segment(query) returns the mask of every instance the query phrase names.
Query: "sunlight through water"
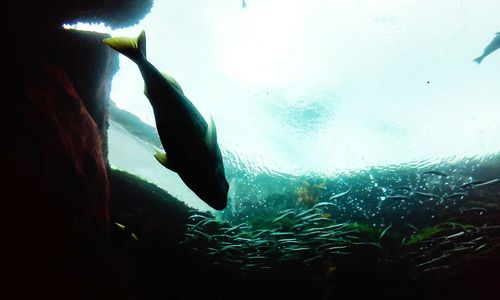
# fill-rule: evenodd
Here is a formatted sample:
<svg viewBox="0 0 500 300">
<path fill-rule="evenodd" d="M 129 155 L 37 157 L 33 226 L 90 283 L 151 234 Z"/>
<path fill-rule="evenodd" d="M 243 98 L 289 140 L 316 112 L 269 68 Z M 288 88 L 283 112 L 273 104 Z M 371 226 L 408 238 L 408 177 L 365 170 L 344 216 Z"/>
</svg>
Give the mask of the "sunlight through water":
<svg viewBox="0 0 500 300">
<path fill-rule="evenodd" d="M 500 2 L 496 1 L 366 1 L 291 1 L 263 0 L 247 1 L 247 7 L 243 9 L 238 1 L 190 1 L 156 1 L 152 12 L 137 26 L 114 31 L 101 25 L 76 24 L 74 28 L 107 32 L 113 35 L 137 35 L 143 28 L 147 35 L 148 58 L 157 68 L 175 77 L 187 95 L 205 117 L 212 115 L 217 125 L 219 142 L 224 152 L 252 168 L 297 175 L 312 173 L 330 175 L 338 172 L 376 166 L 438 162 L 492 154 L 500 150 L 499 86 L 500 53 L 493 53 L 480 66 L 473 62 L 500 29 Z M 155 125 L 149 101 L 143 96 L 143 83 L 136 65 L 120 55 L 120 70 L 113 81 L 112 98 L 119 107 L 135 114 L 148 124 Z M 446 21 L 441 17 L 446 11 Z"/>
</svg>

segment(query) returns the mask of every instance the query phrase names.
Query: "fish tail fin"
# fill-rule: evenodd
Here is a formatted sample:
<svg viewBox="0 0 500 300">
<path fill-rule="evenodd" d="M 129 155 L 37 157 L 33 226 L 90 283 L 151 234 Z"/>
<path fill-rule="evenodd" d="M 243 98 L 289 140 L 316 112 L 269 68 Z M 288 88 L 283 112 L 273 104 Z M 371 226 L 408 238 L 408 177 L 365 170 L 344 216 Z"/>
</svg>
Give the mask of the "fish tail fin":
<svg viewBox="0 0 500 300">
<path fill-rule="evenodd" d="M 145 31 L 143 30 L 138 37 L 114 37 L 108 38 L 103 40 L 103 42 L 115 50 L 126 56 L 135 62 L 146 58 L 146 40 Z"/>
<path fill-rule="evenodd" d="M 480 64 L 484 58 L 484 55 L 481 56 L 475 59 L 474 60 L 475 63 Z"/>
</svg>

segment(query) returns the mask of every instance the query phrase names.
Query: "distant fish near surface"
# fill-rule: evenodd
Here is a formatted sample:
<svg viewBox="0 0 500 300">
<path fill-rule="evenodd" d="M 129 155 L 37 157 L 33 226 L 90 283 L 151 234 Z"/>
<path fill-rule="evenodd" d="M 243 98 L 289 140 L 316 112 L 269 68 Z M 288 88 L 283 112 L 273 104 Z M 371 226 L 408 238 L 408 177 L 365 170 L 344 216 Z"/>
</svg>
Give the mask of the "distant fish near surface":
<svg viewBox="0 0 500 300">
<path fill-rule="evenodd" d="M 427 175 L 434 175 L 438 176 L 447 177 L 448 175 L 440 171 L 430 170 L 432 171 L 427 171 L 421 174 L 422 176 Z"/>
<path fill-rule="evenodd" d="M 495 36 L 488 46 L 484 49 L 483 54 L 479 57 L 473 60 L 478 64 L 480 64 L 484 58 L 488 56 L 495 51 L 500 48 L 500 32 L 496 32 Z"/>
<path fill-rule="evenodd" d="M 336 194 L 332 195 L 329 199 L 330 200 L 336 199 L 342 197 L 346 195 L 350 192 L 351 188 L 350 186 L 347 190 L 341 193 Z"/>
<path fill-rule="evenodd" d="M 485 182 L 474 185 L 474 189 L 479 188 L 483 188 L 483 187 L 495 185 L 500 183 L 500 178 L 496 179 L 495 179 Z"/>
<path fill-rule="evenodd" d="M 481 180 L 473 180 L 475 181 L 471 181 L 464 184 L 458 187 L 458 188 L 463 189 L 468 189 L 473 188 L 475 185 L 480 184 L 485 182 Z"/>
<path fill-rule="evenodd" d="M 201 199 L 214 209 L 221 210 L 227 206 L 227 197 L 229 186 L 226 179 L 222 157 L 217 141 L 217 137 L 215 125 L 212 118 L 207 123 L 197 109 L 184 94 L 179 84 L 171 77 L 157 70 L 146 58 L 146 38 L 144 30 L 137 38 L 119 37 L 105 38 L 104 43 L 127 57 L 137 64 L 145 83 L 144 93 L 149 100 L 154 112 L 158 134 L 166 153 L 157 152 L 154 157 L 165 167 L 177 173 L 187 186 Z"/>
</svg>

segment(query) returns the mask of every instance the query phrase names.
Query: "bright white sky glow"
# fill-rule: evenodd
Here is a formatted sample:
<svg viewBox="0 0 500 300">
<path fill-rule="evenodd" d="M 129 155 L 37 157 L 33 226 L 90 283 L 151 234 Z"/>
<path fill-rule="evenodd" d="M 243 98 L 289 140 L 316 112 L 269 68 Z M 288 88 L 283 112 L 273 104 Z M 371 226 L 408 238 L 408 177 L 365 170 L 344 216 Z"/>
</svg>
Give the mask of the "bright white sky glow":
<svg viewBox="0 0 500 300">
<path fill-rule="evenodd" d="M 247 159 L 254 160 L 270 169 L 296 175 L 311 172 L 330 174 L 340 171 L 371 166 L 487 154 L 500 151 L 500 50 L 478 65 L 473 62 L 500 29 L 500 1 L 494 0 L 379 0 L 375 1 L 287 0 L 246 0 L 248 8 L 242 9 L 239 0 L 201 0 L 166 1 L 156 1 L 153 11 L 136 27 L 114 31 L 112 35 L 137 35 L 142 29 L 146 30 L 148 59 L 159 69 L 175 77 L 186 94 L 205 116 L 212 115 L 217 125 L 219 143 L 222 147 Z M 119 107 L 131 111 L 149 124 L 155 124 L 148 100 L 143 96 L 143 82 L 137 67 L 125 57 L 120 56 L 121 69 L 114 79 L 112 97 Z"/>
</svg>

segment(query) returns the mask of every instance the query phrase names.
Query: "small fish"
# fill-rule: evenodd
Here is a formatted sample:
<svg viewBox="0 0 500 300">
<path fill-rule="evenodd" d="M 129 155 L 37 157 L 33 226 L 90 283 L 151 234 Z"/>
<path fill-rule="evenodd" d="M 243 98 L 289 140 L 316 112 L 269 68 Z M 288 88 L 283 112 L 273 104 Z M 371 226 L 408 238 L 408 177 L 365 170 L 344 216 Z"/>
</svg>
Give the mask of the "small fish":
<svg viewBox="0 0 500 300">
<path fill-rule="evenodd" d="M 242 0 L 242 7 L 243 9 L 247 7 L 245 0 Z"/>
<path fill-rule="evenodd" d="M 137 241 L 139 240 L 136 234 L 135 233 L 131 233 L 130 236 L 132 240 Z"/>
<path fill-rule="evenodd" d="M 211 239 L 211 236 L 208 234 L 196 229 L 197 230 L 193 230 L 193 232 L 204 237 L 205 238 L 209 240 Z"/>
<path fill-rule="evenodd" d="M 325 249 L 332 247 L 338 246 L 339 245 L 334 243 L 328 242 L 327 243 L 323 243 L 316 247 L 315 249 L 317 252 L 321 252 Z M 345 247 L 347 247 L 346 245 Z"/>
<path fill-rule="evenodd" d="M 291 209 L 287 209 L 279 212 L 278 215 L 284 214 L 290 212 L 294 212 L 297 210 L 294 208 L 289 208 Z"/>
<path fill-rule="evenodd" d="M 460 209 L 460 214 L 465 214 L 467 213 L 474 214 L 478 213 L 480 215 L 487 213 L 487 209 L 480 207 L 471 207 L 473 208 L 464 209 Z"/>
<path fill-rule="evenodd" d="M 495 185 L 499 183 L 500 183 L 500 178 L 496 178 L 498 179 L 495 179 L 482 183 L 474 185 L 474 189 L 479 188 L 481 188 L 489 186 Z"/>
<path fill-rule="evenodd" d="M 416 191 L 414 191 L 413 194 L 418 196 L 430 198 L 440 198 L 439 196 L 435 194 L 422 192 Z"/>
<path fill-rule="evenodd" d="M 316 204 L 312 207 L 315 208 L 329 206 L 335 206 L 335 204 L 328 202 L 320 202 Z"/>
<path fill-rule="evenodd" d="M 206 222 L 206 219 L 203 219 L 201 220 L 197 223 L 191 228 L 190 227 L 190 231 L 194 231 L 195 230 L 200 226 L 202 225 L 202 223 Z"/>
<path fill-rule="evenodd" d="M 272 223 L 275 223 L 289 216 L 295 215 L 295 212 L 291 211 L 285 213 L 280 216 L 279 216 L 273 220 L 272 219 Z"/>
<path fill-rule="evenodd" d="M 298 229 L 299 230 L 303 227 L 307 226 L 307 224 L 305 223 L 298 223 L 294 225 L 290 228 L 294 229 Z"/>
<path fill-rule="evenodd" d="M 264 234 L 272 232 L 269 230 L 262 230 L 258 231 L 255 235 L 252 236 L 255 238 L 257 238 Z"/>
<path fill-rule="evenodd" d="M 391 224 L 387 226 L 381 233 L 379 237 L 379 241 L 381 240 L 392 226 L 392 224 Z"/>
<path fill-rule="evenodd" d="M 397 187 L 393 189 L 396 190 L 403 190 L 408 192 L 412 192 L 413 190 L 411 187 L 407 186 L 400 186 L 402 187 Z"/>
<path fill-rule="evenodd" d="M 250 260 L 268 260 L 268 257 L 260 255 L 254 255 L 246 257 Z"/>
<path fill-rule="evenodd" d="M 429 272 L 434 271 L 443 270 L 451 268 L 451 266 L 449 265 L 439 265 L 441 266 L 437 266 L 426 269 L 421 272 Z"/>
<path fill-rule="evenodd" d="M 364 246 L 369 246 L 374 247 L 379 249 L 383 249 L 383 248 L 380 244 L 372 242 L 355 242 L 351 244 L 355 245 Z"/>
<path fill-rule="evenodd" d="M 349 249 L 349 247 L 347 246 L 331 246 L 333 247 L 329 247 L 324 250 L 324 252 L 336 251 L 341 250 Z"/>
<path fill-rule="evenodd" d="M 333 221 L 331 219 L 319 216 L 320 217 L 315 217 L 307 220 L 307 221 L 309 224 L 314 223 L 325 222 L 329 222 Z"/>
<path fill-rule="evenodd" d="M 447 177 L 448 175 L 440 171 L 432 170 L 431 171 L 427 171 L 421 174 L 421 176 L 428 175 L 434 175 L 443 177 Z"/>
<path fill-rule="evenodd" d="M 115 226 L 120 230 L 124 230 L 125 228 L 125 226 L 119 223 L 115 222 L 114 221 Z"/>
<path fill-rule="evenodd" d="M 455 234 L 450 235 L 445 237 L 446 240 L 451 239 L 465 235 L 466 232 L 464 231 L 460 231 L 462 232 L 459 232 Z"/>
<path fill-rule="evenodd" d="M 317 235 L 322 231 L 310 231 L 312 232 L 307 232 L 299 233 L 298 235 L 303 238 L 305 237 L 309 237 Z"/>
<path fill-rule="evenodd" d="M 274 237 L 287 236 L 293 236 L 296 234 L 289 232 L 273 232 L 268 235 Z"/>
<path fill-rule="evenodd" d="M 347 190 L 341 193 L 336 194 L 331 196 L 329 199 L 330 200 L 336 199 L 342 197 L 346 195 L 350 192 L 351 188 L 351 185 Z"/>
<path fill-rule="evenodd" d="M 337 223 L 339 224 L 335 224 L 323 227 L 321 228 L 324 230 L 337 229 L 341 229 L 349 225 L 348 223 Z"/>
<path fill-rule="evenodd" d="M 417 227 L 410 223 L 406 222 L 406 226 L 407 225 L 415 231 L 418 231 L 419 229 Z"/>
<path fill-rule="evenodd" d="M 331 255 L 346 256 L 352 255 L 352 253 L 351 252 L 335 251 L 331 251 L 326 254 Z"/>
<path fill-rule="evenodd" d="M 481 227 L 481 229 L 490 230 L 495 229 L 499 229 L 500 227 L 500 225 L 495 225 L 495 226 L 493 225 L 489 226 L 485 224 L 485 225 Z"/>
<path fill-rule="evenodd" d="M 286 247 L 287 252 L 288 251 L 297 252 L 303 251 L 307 251 L 311 250 L 311 248 L 305 247 Z"/>
<path fill-rule="evenodd" d="M 476 242 L 474 243 L 481 241 L 485 239 L 488 239 L 484 236 L 480 236 L 476 238 L 475 237 L 472 241 L 471 239 L 471 242 Z"/>
<path fill-rule="evenodd" d="M 187 186 L 202 200 L 214 209 L 221 210 L 227 206 L 227 198 L 229 185 L 226 179 L 222 157 L 217 141 L 217 135 L 215 125 L 212 118 L 207 123 L 198 110 L 186 96 L 177 81 L 170 76 L 159 71 L 146 59 L 146 36 L 144 30 L 137 38 L 119 37 L 105 38 L 103 42 L 115 50 L 132 60 L 138 67 L 144 80 L 145 86 L 144 93 L 149 100 L 154 112 L 157 131 L 166 153 L 158 152 L 154 155 L 158 162 L 171 171 L 176 172 Z"/>
<path fill-rule="evenodd" d="M 214 234 L 213 233 L 212 238 L 216 238 L 214 239 L 219 238 L 223 239 L 227 238 L 227 235 L 223 234 Z"/>
<path fill-rule="evenodd" d="M 475 247 L 475 251 L 478 251 L 488 246 L 488 244 L 486 243 L 484 244 L 483 244 L 479 246 L 476 248 Z"/>
<path fill-rule="evenodd" d="M 313 213 L 315 214 L 306 215 L 308 216 L 304 216 L 300 219 L 303 221 L 307 221 L 314 218 L 321 217 L 322 217 L 320 213 Z"/>
<path fill-rule="evenodd" d="M 324 228 L 310 228 L 305 230 L 304 230 L 300 233 L 304 233 L 319 232 L 324 231 Z"/>
<path fill-rule="evenodd" d="M 223 252 L 221 251 L 232 250 L 238 250 L 242 248 L 243 247 L 239 244 L 231 244 L 233 245 L 228 245 L 221 248 L 220 251 Z"/>
<path fill-rule="evenodd" d="M 485 48 L 482 55 L 475 59 L 473 60 L 478 64 L 480 64 L 485 57 L 486 57 L 495 51 L 500 48 L 500 32 L 496 32 L 495 36 L 488 46 Z"/>
<path fill-rule="evenodd" d="M 309 209 L 300 213 L 295 216 L 296 218 L 300 218 L 310 213 L 316 211 L 314 210 L 316 209 L 313 208 Z"/>
<path fill-rule="evenodd" d="M 194 214 L 190 216 L 189 215 L 189 219 L 207 219 L 208 217 L 204 215 L 198 214 Z"/>
<path fill-rule="evenodd" d="M 446 253 L 450 254 L 451 253 L 459 253 L 469 251 L 474 249 L 471 247 L 457 247 L 446 251 Z"/>
<path fill-rule="evenodd" d="M 409 196 L 403 195 L 388 195 L 390 196 L 385 196 L 385 201 L 396 200 L 394 201 L 400 200 L 411 201 L 411 198 Z"/>
<path fill-rule="evenodd" d="M 475 185 L 483 183 L 485 181 L 479 180 L 476 180 L 469 182 L 462 185 L 457 188 L 464 189 L 468 189 L 474 186 Z"/>
<path fill-rule="evenodd" d="M 229 233 L 230 232 L 238 229 L 248 224 L 244 223 L 241 223 L 241 224 L 234 226 L 226 230 L 225 229 L 225 233 Z"/>
<path fill-rule="evenodd" d="M 455 193 L 451 195 L 444 197 L 444 199 L 461 198 L 467 197 L 468 195 L 467 193 L 459 192 L 457 193 Z"/>
<path fill-rule="evenodd" d="M 284 239 L 278 240 L 278 242 L 280 245 L 285 244 L 295 244 L 300 243 L 299 241 L 294 238 L 287 238 L 289 239 Z"/>
<path fill-rule="evenodd" d="M 244 243 L 252 241 L 250 240 L 252 239 L 239 237 L 237 238 L 232 239 L 236 242 L 242 242 Z"/>
<path fill-rule="evenodd" d="M 317 261 L 321 260 L 323 257 L 322 255 L 318 255 L 313 257 L 312 257 L 308 259 L 306 259 L 302 262 L 306 264 L 307 264 Z"/>
</svg>

